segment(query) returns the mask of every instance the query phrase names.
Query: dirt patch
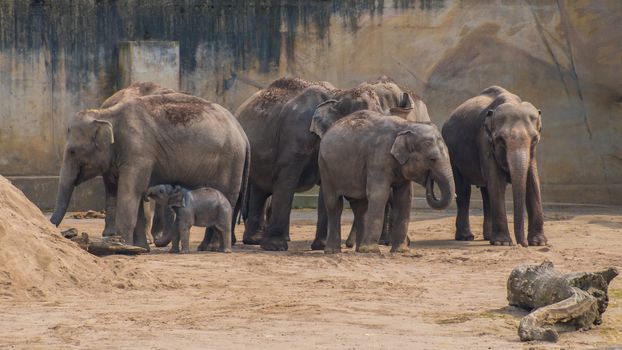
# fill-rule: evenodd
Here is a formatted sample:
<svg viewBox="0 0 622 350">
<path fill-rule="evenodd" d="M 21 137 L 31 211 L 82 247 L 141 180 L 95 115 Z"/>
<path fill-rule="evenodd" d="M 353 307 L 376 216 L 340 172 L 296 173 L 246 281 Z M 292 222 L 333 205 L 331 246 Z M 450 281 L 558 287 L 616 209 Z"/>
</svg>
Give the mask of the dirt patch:
<svg viewBox="0 0 622 350">
<path fill-rule="evenodd" d="M 453 241 L 454 216 L 452 211 L 417 210 L 412 213 L 409 234 L 413 242 L 411 254 L 390 254 L 387 247 L 381 247 L 382 254 L 362 255 L 345 248 L 343 253 L 329 256 L 309 250 L 315 229 L 314 210 L 297 210 L 292 213 L 290 252 L 264 252 L 255 246 L 235 245 L 232 254 L 194 252 L 203 237 L 203 230 L 195 227 L 191 233 L 191 255 L 167 254 L 164 249 L 156 248 L 152 253 L 131 258 L 113 256 L 100 259 L 117 275 L 108 290 L 90 290 L 86 297 L 61 299 L 54 302 L 0 303 L 3 314 L 0 320 L 0 347 L 64 349 L 70 347 L 107 348 L 176 348 L 331 349 L 383 349 L 412 348 L 435 349 L 561 349 L 604 348 L 622 344 L 622 278 L 612 281 L 609 307 L 604 314 L 604 323 L 587 332 L 563 332 L 558 344 L 520 343 L 516 326 L 527 312 L 507 305 L 506 284 L 509 274 L 516 265 L 551 260 L 560 271 L 594 271 L 607 266 L 622 266 L 622 231 L 613 227 L 592 222 L 621 220 L 621 213 L 585 213 L 580 210 L 565 208 L 555 220 L 544 222 L 551 247 L 494 247 L 481 240 L 482 211 L 473 210 L 471 222 L 477 240 L 470 242 Z M 66 219 L 62 225 L 97 235 L 103 228 L 103 219 Z M 353 214 L 347 210 L 343 216 L 342 233 L 347 234 Z M 145 275 L 145 270 L 161 279 L 158 286 Z M 569 220 L 560 219 L 563 213 L 568 214 Z M 238 239 L 244 227 L 238 226 Z"/>
<path fill-rule="evenodd" d="M 57 228 L 53 226 L 37 207 L 28 200 L 21 191 L 16 188 L 5 178 L 0 175 L 0 299 L 15 301 L 20 300 L 43 300 L 48 301 L 62 299 L 68 295 L 84 294 L 96 290 L 107 290 L 112 283 L 128 283 L 128 279 L 133 279 L 135 274 L 140 275 L 143 281 L 154 283 L 154 279 L 140 271 L 125 274 L 122 270 L 132 269 L 132 267 L 112 268 L 105 262 L 84 251 L 76 244 L 62 237 Z"/>
</svg>

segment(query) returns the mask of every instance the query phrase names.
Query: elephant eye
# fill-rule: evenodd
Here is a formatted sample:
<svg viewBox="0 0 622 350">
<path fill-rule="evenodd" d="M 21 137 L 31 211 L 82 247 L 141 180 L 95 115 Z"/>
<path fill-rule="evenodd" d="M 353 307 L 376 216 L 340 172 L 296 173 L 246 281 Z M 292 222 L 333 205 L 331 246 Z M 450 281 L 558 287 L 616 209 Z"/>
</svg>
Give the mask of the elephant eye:
<svg viewBox="0 0 622 350">
<path fill-rule="evenodd" d="M 495 143 L 500 146 L 503 147 L 505 146 L 505 141 L 502 136 L 497 136 L 495 139 Z"/>
</svg>

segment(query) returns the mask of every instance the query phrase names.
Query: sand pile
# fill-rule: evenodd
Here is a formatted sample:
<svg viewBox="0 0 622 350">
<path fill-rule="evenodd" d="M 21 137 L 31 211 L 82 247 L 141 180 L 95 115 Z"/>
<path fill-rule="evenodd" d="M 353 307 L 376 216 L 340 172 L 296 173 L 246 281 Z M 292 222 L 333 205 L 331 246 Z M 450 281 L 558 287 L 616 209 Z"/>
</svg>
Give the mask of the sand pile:
<svg viewBox="0 0 622 350">
<path fill-rule="evenodd" d="M 0 298 L 21 299 L 45 299 L 63 296 L 61 290 L 78 292 L 87 288 L 97 288 L 109 285 L 114 276 L 113 272 L 103 261 L 79 248 L 78 245 L 60 236 L 58 229 L 53 226 L 37 207 L 26 198 L 23 193 L 0 175 Z"/>
</svg>

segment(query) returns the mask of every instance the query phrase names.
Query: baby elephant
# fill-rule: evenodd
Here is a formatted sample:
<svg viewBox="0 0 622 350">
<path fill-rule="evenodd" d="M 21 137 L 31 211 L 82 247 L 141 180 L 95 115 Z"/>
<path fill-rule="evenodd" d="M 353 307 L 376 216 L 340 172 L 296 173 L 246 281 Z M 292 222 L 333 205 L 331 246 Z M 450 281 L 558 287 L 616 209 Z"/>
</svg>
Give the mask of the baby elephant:
<svg viewBox="0 0 622 350">
<path fill-rule="evenodd" d="M 232 208 L 226 197 L 219 191 L 213 188 L 205 187 L 194 190 L 188 190 L 179 186 L 165 185 L 150 186 L 144 197 L 145 201 L 154 200 L 173 209 L 176 215 L 170 253 L 179 253 L 179 241 L 181 240 L 181 253 L 189 253 L 189 231 L 192 226 L 199 226 L 213 229 L 220 235 L 220 252 L 231 253 L 231 236 Z"/>
</svg>

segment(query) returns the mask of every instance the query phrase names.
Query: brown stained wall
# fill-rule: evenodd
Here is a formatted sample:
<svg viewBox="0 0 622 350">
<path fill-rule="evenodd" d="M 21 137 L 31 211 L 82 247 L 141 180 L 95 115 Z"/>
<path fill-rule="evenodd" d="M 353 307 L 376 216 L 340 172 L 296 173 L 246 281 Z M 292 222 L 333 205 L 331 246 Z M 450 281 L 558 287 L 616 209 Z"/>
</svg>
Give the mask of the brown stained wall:
<svg viewBox="0 0 622 350">
<path fill-rule="evenodd" d="M 0 1 L 0 174 L 7 176 L 54 176 L 58 173 L 67 121 L 77 110 L 96 107 L 118 88 L 116 50 L 119 40 L 172 40 L 180 42 L 181 89 L 223 104 L 233 112 L 247 97 L 279 76 L 299 76 L 311 80 L 326 80 L 343 89 L 384 74 L 417 91 L 427 104 L 433 121 L 440 126 L 454 107 L 491 84 L 502 85 L 543 110 L 543 135 L 538 154 L 545 202 L 622 204 L 622 2 L 612 1 L 422 1 L 217 1 L 60 0 Z M 33 190 L 30 196 L 44 208 L 47 202 Z"/>
</svg>

